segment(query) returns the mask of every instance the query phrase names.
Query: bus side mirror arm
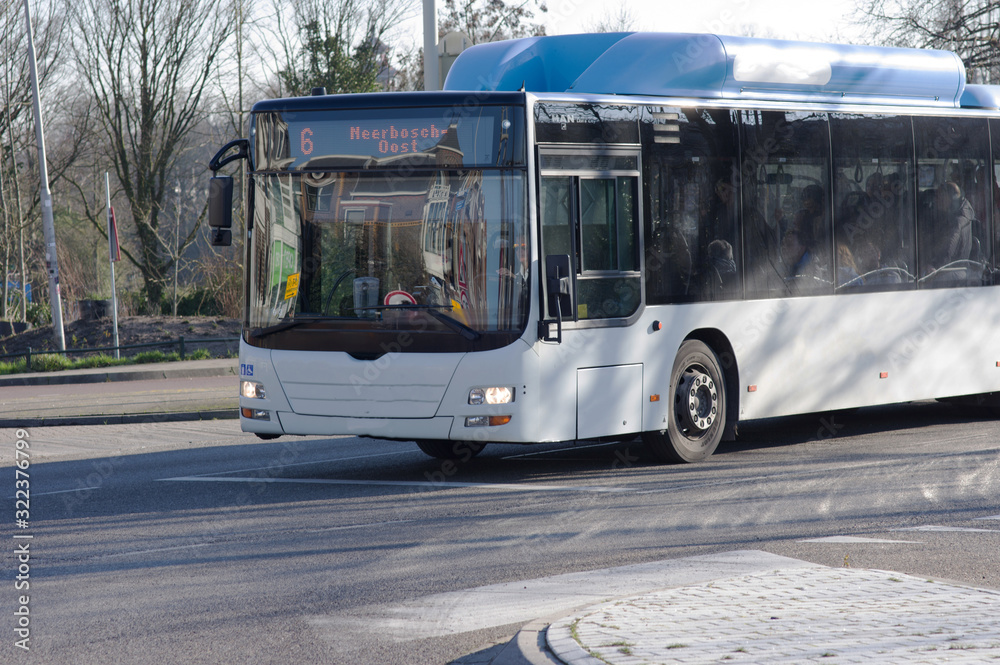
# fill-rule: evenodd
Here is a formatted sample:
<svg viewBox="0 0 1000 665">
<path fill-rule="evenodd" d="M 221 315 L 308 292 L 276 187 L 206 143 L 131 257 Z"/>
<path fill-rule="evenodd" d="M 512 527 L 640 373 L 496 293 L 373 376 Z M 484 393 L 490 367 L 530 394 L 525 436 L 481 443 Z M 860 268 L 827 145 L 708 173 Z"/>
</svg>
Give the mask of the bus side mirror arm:
<svg viewBox="0 0 1000 665">
<path fill-rule="evenodd" d="M 548 255 L 546 259 L 546 285 L 548 296 L 549 311 L 555 310 L 557 329 L 556 337 L 550 337 L 548 323 L 542 321 L 541 340 L 546 341 L 554 341 L 558 344 L 562 344 L 562 327 L 563 315 L 572 316 L 572 293 L 570 271 L 570 255 Z"/>
<path fill-rule="evenodd" d="M 230 141 L 217 152 L 210 162 L 209 167 L 214 173 L 227 164 L 240 159 L 249 159 L 249 140 L 245 138 L 241 138 Z M 238 149 L 236 154 L 226 156 L 226 153 L 234 148 Z"/>
</svg>

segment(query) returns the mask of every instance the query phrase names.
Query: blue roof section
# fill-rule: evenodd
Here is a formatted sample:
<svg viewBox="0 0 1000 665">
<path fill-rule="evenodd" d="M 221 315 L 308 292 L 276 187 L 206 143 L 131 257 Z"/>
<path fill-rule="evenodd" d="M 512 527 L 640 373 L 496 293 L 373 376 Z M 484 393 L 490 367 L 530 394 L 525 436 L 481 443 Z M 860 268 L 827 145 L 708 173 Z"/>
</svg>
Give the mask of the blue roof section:
<svg viewBox="0 0 1000 665">
<path fill-rule="evenodd" d="M 444 90 L 520 90 L 523 84 L 528 91 L 562 91 L 570 87 L 583 70 L 602 55 L 610 46 L 630 33 L 605 33 L 526 38 L 476 45 L 463 52 L 451 67 L 444 86 Z"/>
<path fill-rule="evenodd" d="M 968 84 L 961 98 L 961 106 L 972 108 L 1000 109 L 1000 86 L 994 85 L 990 85 Z"/>
<path fill-rule="evenodd" d="M 965 68 L 956 54 L 945 51 L 811 43 L 687 33 L 617 33 L 539 37 L 473 46 L 459 56 L 449 72 L 445 90 L 519 90 L 523 84 L 527 92 L 553 92 L 759 100 L 800 101 L 957 107 L 965 89 Z"/>
</svg>

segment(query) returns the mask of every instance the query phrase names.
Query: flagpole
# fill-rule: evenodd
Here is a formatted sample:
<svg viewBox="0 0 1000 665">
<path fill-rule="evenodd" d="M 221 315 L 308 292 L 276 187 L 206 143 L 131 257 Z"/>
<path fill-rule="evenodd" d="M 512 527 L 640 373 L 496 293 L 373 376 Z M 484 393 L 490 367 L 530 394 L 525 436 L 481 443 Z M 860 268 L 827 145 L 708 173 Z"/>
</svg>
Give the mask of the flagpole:
<svg viewBox="0 0 1000 665">
<path fill-rule="evenodd" d="M 106 184 L 106 202 L 108 229 L 111 287 L 111 294 L 113 317 L 113 340 L 115 349 L 114 354 L 116 359 L 120 359 L 116 288 L 115 275 L 115 264 L 119 257 L 119 248 L 116 221 L 110 199 L 110 192 L 109 175 L 107 171 L 105 176 Z"/>
<path fill-rule="evenodd" d="M 65 350 L 65 340 L 62 315 L 57 250 L 51 194 L 49 190 L 43 126 L 40 105 L 36 61 L 29 6 L 28 0 L 23 0 L 27 25 L 28 58 L 33 97 L 33 104 L 40 173 L 40 196 L 46 265 L 49 278 L 49 292 L 54 338 L 60 351 Z"/>
</svg>

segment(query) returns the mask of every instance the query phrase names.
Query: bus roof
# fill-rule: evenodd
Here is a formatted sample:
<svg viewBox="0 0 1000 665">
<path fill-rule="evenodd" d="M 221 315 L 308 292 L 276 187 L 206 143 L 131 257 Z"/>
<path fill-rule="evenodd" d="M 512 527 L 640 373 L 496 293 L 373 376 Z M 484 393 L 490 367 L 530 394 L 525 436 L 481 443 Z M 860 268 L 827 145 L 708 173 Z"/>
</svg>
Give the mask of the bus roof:
<svg viewBox="0 0 1000 665">
<path fill-rule="evenodd" d="M 961 107 L 966 77 L 964 65 L 957 55 L 948 51 L 814 43 L 703 34 L 634 32 L 536 37 L 476 45 L 463 52 L 451 67 L 445 86 L 446 90 L 561 92 L 670 97 L 951 107 Z M 982 98 L 997 104 L 1000 91 L 967 97 L 970 106 L 983 106 Z"/>
<path fill-rule="evenodd" d="M 525 101 L 524 95 L 520 93 L 502 91 L 498 94 L 482 95 L 471 95 L 467 92 L 419 92 L 387 92 L 319 95 L 270 99 L 256 102 L 251 110 L 255 113 L 269 112 L 346 110 L 440 106 L 459 108 L 482 104 L 505 105 L 523 105 Z"/>
</svg>

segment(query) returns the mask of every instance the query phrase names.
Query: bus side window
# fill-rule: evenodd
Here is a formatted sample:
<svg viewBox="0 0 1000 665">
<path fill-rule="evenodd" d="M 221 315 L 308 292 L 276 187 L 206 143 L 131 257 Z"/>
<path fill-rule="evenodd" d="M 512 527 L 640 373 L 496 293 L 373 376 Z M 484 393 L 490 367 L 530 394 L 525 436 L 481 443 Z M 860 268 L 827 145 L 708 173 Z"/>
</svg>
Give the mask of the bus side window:
<svg viewBox="0 0 1000 665">
<path fill-rule="evenodd" d="M 649 217 L 646 239 L 646 282 L 647 298 L 651 304 L 737 299 L 742 298 L 741 244 L 739 230 L 739 191 L 736 164 L 738 114 L 732 111 L 654 107 L 646 110 L 643 127 L 649 158 Z"/>
<path fill-rule="evenodd" d="M 990 263 L 989 220 L 980 218 L 986 216 L 988 191 L 983 175 L 989 163 L 988 125 L 986 119 L 966 118 L 915 117 L 913 121 L 917 161 L 917 184 L 918 282 L 924 288 L 983 285 L 986 276 L 984 267 Z"/>
<path fill-rule="evenodd" d="M 909 116 L 834 114 L 830 118 L 834 173 L 834 218 L 836 250 L 835 286 L 838 292 L 910 289 L 915 280 L 914 223 L 912 124 Z"/>
<path fill-rule="evenodd" d="M 833 249 L 830 206 L 829 139 L 827 114 L 807 112 L 747 111 L 742 114 L 744 133 L 741 173 L 743 185 L 744 231 L 746 246 L 747 297 L 781 297 L 789 295 L 820 295 L 832 292 Z"/>
<path fill-rule="evenodd" d="M 994 259 L 1000 257 L 1000 120 L 992 119 L 990 123 L 992 142 L 992 170 L 988 176 L 990 193 L 987 207 L 991 214 L 992 234 L 994 249 Z M 997 283 L 998 266 L 994 264 L 994 274 L 993 283 Z"/>
</svg>

